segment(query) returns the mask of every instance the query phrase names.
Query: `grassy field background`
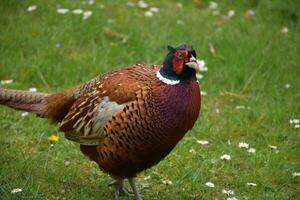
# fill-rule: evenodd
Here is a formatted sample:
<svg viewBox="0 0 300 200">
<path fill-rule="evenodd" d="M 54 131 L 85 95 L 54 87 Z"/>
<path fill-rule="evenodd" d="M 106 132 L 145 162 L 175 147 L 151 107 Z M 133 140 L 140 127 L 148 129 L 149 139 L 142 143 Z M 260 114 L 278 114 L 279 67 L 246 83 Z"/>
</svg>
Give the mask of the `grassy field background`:
<svg viewBox="0 0 300 200">
<path fill-rule="evenodd" d="M 208 94 L 203 96 L 202 109 L 199 119 L 194 127 L 184 138 L 170 155 L 156 166 L 140 174 L 137 179 L 139 189 L 145 199 L 234 199 L 300 199 L 300 177 L 292 174 L 300 171 L 300 129 L 289 123 L 290 119 L 300 118 L 300 1 L 262 0 L 236 1 L 219 1 L 216 9 L 211 9 L 209 1 L 200 0 L 162 1 L 146 1 L 148 8 L 137 7 L 137 1 L 132 0 L 133 6 L 122 0 L 85 1 L 81 0 L 65 1 L 1 0 L 0 7 L 0 80 L 12 79 L 13 83 L 0 86 L 1 88 L 28 89 L 34 87 L 39 91 L 52 92 L 58 91 L 86 81 L 109 70 L 140 62 L 149 63 L 162 63 L 166 52 L 166 44 L 176 45 L 182 43 L 192 44 L 197 51 L 199 58 L 204 59 L 209 69 L 200 81 L 201 88 Z M 56 127 L 32 115 L 22 117 L 21 113 L 2 107 L 0 111 L 0 199 L 113 199 L 112 188 L 106 187 L 111 179 L 80 153 L 78 144 L 68 141 L 59 132 L 59 141 L 51 148 L 47 136 L 58 131 Z M 92 15 L 86 19 L 71 12 L 75 9 L 92 11 Z M 245 142 L 257 150 L 251 154 L 245 149 L 237 147 L 240 142 Z M 156 7 L 160 10 L 151 17 L 143 15 L 151 7 Z M 58 14 L 57 8 L 68 8 L 69 12 L 65 14 Z M 208 140 L 210 145 L 199 145 L 196 140 Z M 235 194 L 227 195 L 222 193 L 222 189 L 233 190 Z M 220 156 L 226 154 L 230 155 L 232 160 L 221 160 Z M 36 11 L 28 12 L 28 6 L 37 5 Z M 22 192 L 11 194 L 14 188 L 22 188 Z M 206 186 L 207 181 L 215 184 L 214 188 Z M 167 180 L 173 181 L 171 185 L 163 184 Z M 256 186 L 246 185 L 254 182 Z M 269 145 L 277 146 L 273 150 Z"/>
</svg>

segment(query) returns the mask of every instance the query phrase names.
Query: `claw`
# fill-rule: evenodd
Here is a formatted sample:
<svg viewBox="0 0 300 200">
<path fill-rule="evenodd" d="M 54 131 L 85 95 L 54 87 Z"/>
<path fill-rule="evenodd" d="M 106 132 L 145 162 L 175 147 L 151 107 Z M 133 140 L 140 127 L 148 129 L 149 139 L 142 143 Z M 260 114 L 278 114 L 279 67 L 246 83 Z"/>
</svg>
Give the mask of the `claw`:
<svg viewBox="0 0 300 200">
<path fill-rule="evenodd" d="M 123 196 L 128 196 L 132 195 L 130 194 L 131 192 L 127 190 L 124 186 L 124 182 L 123 179 L 115 179 L 114 181 L 109 184 L 109 186 L 114 186 L 115 188 L 114 197 L 117 198 Z"/>
<path fill-rule="evenodd" d="M 114 195 L 115 199 L 116 198 L 123 196 L 132 196 L 129 192 L 124 186 L 123 188 L 119 188 L 115 190 Z"/>
<path fill-rule="evenodd" d="M 132 189 L 133 192 L 136 200 L 142 200 L 142 198 L 140 194 L 137 190 L 134 178 L 128 178 L 128 180 Z"/>
</svg>

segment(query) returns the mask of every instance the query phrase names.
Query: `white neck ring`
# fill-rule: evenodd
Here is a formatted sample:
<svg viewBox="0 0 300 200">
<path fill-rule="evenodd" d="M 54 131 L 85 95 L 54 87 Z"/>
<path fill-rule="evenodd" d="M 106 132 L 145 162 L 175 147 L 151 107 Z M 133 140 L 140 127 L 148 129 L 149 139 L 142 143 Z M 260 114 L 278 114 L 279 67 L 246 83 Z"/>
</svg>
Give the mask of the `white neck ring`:
<svg viewBox="0 0 300 200">
<path fill-rule="evenodd" d="M 181 80 L 172 80 L 162 76 L 160 72 L 160 71 L 159 69 L 156 73 L 156 77 L 161 81 L 166 84 L 171 85 L 175 85 L 181 82 L 179 81 Z"/>
</svg>

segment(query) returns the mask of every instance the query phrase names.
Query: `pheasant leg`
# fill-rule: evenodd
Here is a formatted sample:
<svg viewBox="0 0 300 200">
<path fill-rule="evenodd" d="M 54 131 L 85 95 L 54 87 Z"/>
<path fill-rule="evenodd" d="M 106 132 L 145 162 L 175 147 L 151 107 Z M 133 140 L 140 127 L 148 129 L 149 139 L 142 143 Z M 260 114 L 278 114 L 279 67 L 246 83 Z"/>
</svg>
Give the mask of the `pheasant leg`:
<svg viewBox="0 0 300 200">
<path fill-rule="evenodd" d="M 114 197 L 117 198 L 121 196 L 128 196 L 130 195 L 128 190 L 124 187 L 124 180 L 122 179 L 115 179 L 115 181 L 110 184 L 109 185 L 109 186 L 113 185 L 115 188 Z"/>
<path fill-rule="evenodd" d="M 134 178 L 128 178 L 128 180 L 132 189 L 133 193 L 134 193 L 135 197 L 136 200 L 142 200 L 142 198 L 138 191 L 137 190 Z"/>
</svg>

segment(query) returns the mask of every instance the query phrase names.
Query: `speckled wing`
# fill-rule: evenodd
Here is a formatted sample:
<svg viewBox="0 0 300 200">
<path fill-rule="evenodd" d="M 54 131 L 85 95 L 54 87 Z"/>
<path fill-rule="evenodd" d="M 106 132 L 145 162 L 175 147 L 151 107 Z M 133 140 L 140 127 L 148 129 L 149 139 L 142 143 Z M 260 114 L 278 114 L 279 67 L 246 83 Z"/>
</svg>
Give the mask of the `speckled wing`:
<svg viewBox="0 0 300 200">
<path fill-rule="evenodd" d="M 60 130 L 64 132 L 67 139 L 77 142 L 84 145 L 98 145 L 103 139 L 105 132 L 105 126 L 115 113 L 122 111 L 124 107 L 128 104 L 134 103 L 137 99 L 137 94 L 146 86 L 150 84 L 159 66 L 152 65 L 138 64 L 128 68 L 114 71 L 96 79 L 78 88 L 75 93 L 76 97 L 76 100 L 60 124 Z"/>
<path fill-rule="evenodd" d="M 155 132 L 155 128 L 153 122 L 151 118 L 151 113 L 153 110 L 151 107 L 151 100 L 152 92 L 151 87 L 145 86 L 136 92 L 136 99 L 133 101 L 125 105 L 121 111 L 117 112 L 109 119 L 104 128 L 105 135 L 101 144 L 97 149 L 100 156 L 99 158 L 100 160 L 102 169 L 109 171 L 116 171 L 116 174 L 121 173 L 122 170 L 116 169 L 121 165 L 127 165 L 127 162 L 140 162 L 137 160 L 138 154 L 143 154 L 145 149 L 147 149 L 145 142 L 147 142 L 150 136 Z M 132 173 L 127 171 L 126 173 Z"/>
</svg>

